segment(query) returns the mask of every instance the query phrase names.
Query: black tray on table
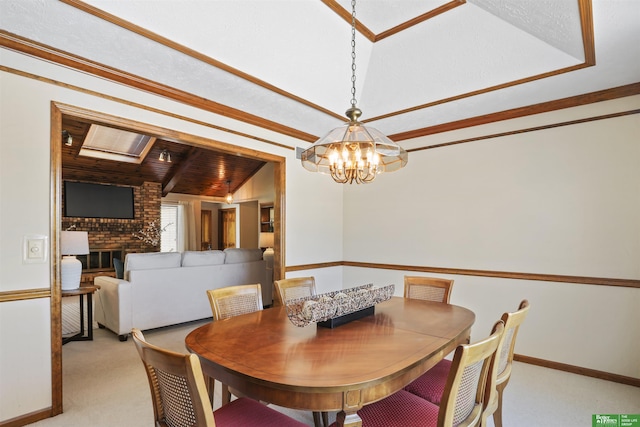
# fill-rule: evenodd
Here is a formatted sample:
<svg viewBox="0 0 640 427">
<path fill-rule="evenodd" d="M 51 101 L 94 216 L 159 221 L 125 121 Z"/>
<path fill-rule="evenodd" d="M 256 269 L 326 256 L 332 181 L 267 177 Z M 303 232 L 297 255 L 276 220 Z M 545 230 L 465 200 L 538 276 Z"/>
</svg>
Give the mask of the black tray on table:
<svg viewBox="0 0 640 427">
<path fill-rule="evenodd" d="M 375 306 L 371 306 L 364 309 L 333 318 L 321 322 L 317 322 L 318 326 L 326 328 L 333 328 L 367 316 L 375 314 Z"/>
</svg>

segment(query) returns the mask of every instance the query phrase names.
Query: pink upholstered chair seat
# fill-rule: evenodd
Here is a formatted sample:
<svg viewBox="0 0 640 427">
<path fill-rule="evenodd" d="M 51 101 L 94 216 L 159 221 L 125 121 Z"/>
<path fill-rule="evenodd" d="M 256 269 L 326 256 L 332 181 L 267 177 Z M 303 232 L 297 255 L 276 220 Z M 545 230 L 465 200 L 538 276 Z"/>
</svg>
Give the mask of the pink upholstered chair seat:
<svg viewBox="0 0 640 427">
<path fill-rule="evenodd" d="M 238 398 L 214 411 L 214 416 L 216 427 L 246 427 L 250 426 L 271 427 L 307 427 L 306 424 L 301 423 L 254 400 L 246 398 Z"/>
<path fill-rule="evenodd" d="M 422 398 L 436 405 L 440 405 L 451 367 L 451 360 L 444 359 L 432 368 L 410 384 L 404 388 L 405 390 Z"/>
<path fill-rule="evenodd" d="M 415 395 L 404 390 L 401 390 L 379 401 L 365 406 L 357 412 L 362 420 L 363 427 L 404 427 L 419 426 L 423 427 L 436 426 L 438 418 L 439 407 Z M 329 427 L 334 427 L 338 424 L 334 423 Z"/>
<path fill-rule="evenodd" d="M 495 386 L 495 358 L 504 330 L 504 323 L 501 319 L 494 326 L 490 336 L 473 344 L 458 345 L 454 353 L 454 359 L 450 363 L 451 369 L 447 369 L 447 361 L 433 368 L 437 371 L 447 371 L 446 375 L 439 374 L 446 380 L 446 392 L 441 395 L 441 404 L 437 405 L 424 398 L 403 389 L 387 398 L 363 407 L 358 411 L 363 427 L 405 427 L 454 426 L 463 425 L 471 427 L 486 425 L 483 409 L 483 400 L 486 390 L 492 390 Z M 416 391 L 425 388 L 432 391 L 432 386 L 427 387 L 423 384 L 429 384 L 426 376 L 424 383 L 415 384 Z"/>
</svg>

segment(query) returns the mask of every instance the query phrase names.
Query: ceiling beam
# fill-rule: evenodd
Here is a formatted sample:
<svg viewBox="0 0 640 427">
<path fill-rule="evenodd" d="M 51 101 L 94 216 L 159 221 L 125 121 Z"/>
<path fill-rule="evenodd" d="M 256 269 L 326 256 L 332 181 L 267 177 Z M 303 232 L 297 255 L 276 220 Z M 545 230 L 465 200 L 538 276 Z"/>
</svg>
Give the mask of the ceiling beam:
<svg viewBox="0 0 640 427">
<path fill-rule="evenodd" d="M 168 180 L 166 184 L 163 183 L 162 192 L 162 196 L 166 197 L 169 192 L 178 184 L 180 180 L 199 156 L 202 154 L 202 150 L 196 147 L 191 147 L 187 154 L 185 159 L 179 163 L 181 164 L 176 168 L 175 172 L 170 174 Z"/>
</svg>

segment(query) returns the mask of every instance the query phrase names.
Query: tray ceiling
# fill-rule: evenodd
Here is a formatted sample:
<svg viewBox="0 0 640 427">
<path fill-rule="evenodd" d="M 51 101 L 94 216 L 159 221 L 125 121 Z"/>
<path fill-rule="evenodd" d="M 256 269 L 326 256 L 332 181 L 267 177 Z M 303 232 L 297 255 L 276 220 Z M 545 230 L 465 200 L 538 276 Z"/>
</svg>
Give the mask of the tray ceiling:
<svg viewBox="0 0 640 427">
<path fill-rule="evenodd" d="M 351 104 L 351 5 L 349 0 L 167 0 L 163 1 L 133 0 L 3 0 L 0 4 L 0 30 L 106 66 L 242 112 L 230 126 L 249 135 L 265 136 L 254 124 L 285 134 L 296 135 L 310 142 L 346 120 L 343 113 Z M 636 45 L 640 37 L 640 2 L 628 0 L 422 0 L 360 0 L 357 5 L 358 30 L 356 41 L 357 65 L 356 96 L 363 120 L 410 148 L 413 142 L 405 137 L 421 129 L 640 82 L 640 51 Z M 258 119 L 243 123 L 242 113 Z"/>
</svg>

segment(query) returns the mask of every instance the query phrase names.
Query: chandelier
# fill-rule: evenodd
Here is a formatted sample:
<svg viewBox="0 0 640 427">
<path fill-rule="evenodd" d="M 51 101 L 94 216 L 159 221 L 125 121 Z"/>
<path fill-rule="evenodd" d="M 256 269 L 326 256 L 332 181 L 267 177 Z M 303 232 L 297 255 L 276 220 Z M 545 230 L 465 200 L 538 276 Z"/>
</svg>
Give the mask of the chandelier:
<svg viewBox="0 0 640 427">
<path fill-rule="evenodd" d="M 313 172 L 318 172 L 329 175 L 338 183 L 360 184 L 372 182 L 378 174 L 395 171 L 405 166 L 408 160 L 408 155 L 406 151 L 379 131 L 373 128 L 368 128 L 358 121 L 362 113 L 357 107 L 355 83 L 356 79 L 356 58 L 355 45 L 356 21 L 355 0 L 352 0 L 352 36 L 351 40 L 352 52 L 352 72 L 351 107 L 344 113 L 350 121 L 332 130 L 313 144 L 301 154 L 301 161 L 304 168 Z"/>
<path fill-rule="evenodd" d="M 230 185 L 231 181 L 229 180 L 227 180 L 228 190 L 225 200 L 227 204 L 232 204 L 233 202 L 233 195 L 231 192 Z"/>
</svg>

